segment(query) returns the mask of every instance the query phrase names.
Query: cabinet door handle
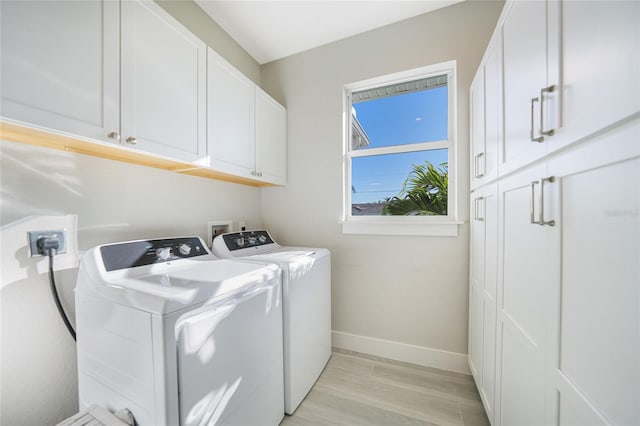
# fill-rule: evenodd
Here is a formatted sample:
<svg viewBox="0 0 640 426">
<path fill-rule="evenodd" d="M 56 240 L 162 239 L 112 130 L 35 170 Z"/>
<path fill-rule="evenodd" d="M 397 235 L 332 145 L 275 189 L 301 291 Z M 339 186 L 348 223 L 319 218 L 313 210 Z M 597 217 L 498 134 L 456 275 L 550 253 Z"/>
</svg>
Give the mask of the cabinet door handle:
<svg viewBox="0 0 640 426">
<path fill-rule="evenodd" d="M 539 97 L 536 97 L 531 99 L 531 107 L 530 112 L 531 116 L 530 129 L 530 138 L 532 142 L 537 142 L 539 143 L 544 141 L 544 136 L 540 136 L 536 138 L 534 136 L 534 104 L 539 101 Z"/>
<path fill-rule="evenodd" d="M 475 175 L 476 178 L 480 178 L 484 176 L 485 175 L 486 163 L 486 159 L 485 154 L 486 153 L 482 152 L 476 155 L 474 159 Z M 479 172 L 480 168 L 480 159 L 484 157 L 485 159 L 485 166 L 482 173 Z"/>
<path fill-rule="evenodd" d="M 263 173 L 262 172 L 258 172 L 257 175 L 258 177 L 262 177 Z"/>
<path fill-rule="evenodd" d="M 540 94 L 540 134 L 543 135 L 552 136 L 554 133 L 554 128 L 547 131 L 544 130 L 544 93 L 552 93 L 555 89 L 555 85 L 551 85 L 541 89 Z M 543 136 L 540 137 L 544 140 Z"/>
<path fill-rule="evenodd" d="M 478 221 L 478 199 L 477 197 L 473 199 L 474 203 L 474 220 Z"/>
<path fill-rule="evenodd" d="M 530 185 L 531 194 L 530 205 L 530 223 L 533 224 L 541 224 L 540 222 L 535 220 L 535 185 L 540 183 L 538 182 L 540 181 L 532 181 Z"/>
<path fill-rule="evenodd" d="M 555 226 L 555 220 L 551 220 L 547 221 L 544 220 L 544 182 L 548 182 L 552 183 L 555 182 L 555 176 L 550 177 L 541 179 L 540 182 L 541 187 L 540 192 L 540 204 L 539 221 L 538 223 L 543 226 L 546 225 L 551 226 Z"/>
<path fill-rule="evenodd" d="M 120 135 L 118 132 L 114 131 L 112 131 L 106 136 L 110 139 L 119 141 L 120 139 Z"/>
<path fill-rule="evenodd" d="M 485 198 L 481 196 L 477 198 L 477 220 L 480 221 L 484 221 L 485 219 L 483 214 L 481 217 L 480 213 L 480 209 L 479 209 L 481 202 L 483 202 Z"/>
<path fill-rule="evenodd" d="M 137 144 L 137 139 L 135 137 L 131 136 L 127 138 L 126 141 L 128 144 L 135 145 Z"/>
</svg>

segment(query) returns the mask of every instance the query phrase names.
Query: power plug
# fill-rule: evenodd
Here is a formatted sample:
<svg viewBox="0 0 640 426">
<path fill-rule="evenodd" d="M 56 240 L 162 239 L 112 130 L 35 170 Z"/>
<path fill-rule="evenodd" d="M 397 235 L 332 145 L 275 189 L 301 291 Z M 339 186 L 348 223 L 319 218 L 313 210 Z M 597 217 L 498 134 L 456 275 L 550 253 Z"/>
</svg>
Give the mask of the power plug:
<svg viewBox="0 0 640 426">
<path fill-rule="evenodd" d="M 48 256 L 51 254 L 55 255 L 60 247 L 60 240 L 56 237 L 42 237 L 37 240 L 37 245 L 38 253 L 44 256 Z"/>
<path fill-rule="evenodd" d="M 66 253 L 66 230 L 56 230 L 52 231 L 36 231 L 28 232 L 28 240 L 30 252 L 30 257 L 39 256 L 48 256 L 50 250 L 55 250 L 55 254 L 61 254 Z"/>
</svg>

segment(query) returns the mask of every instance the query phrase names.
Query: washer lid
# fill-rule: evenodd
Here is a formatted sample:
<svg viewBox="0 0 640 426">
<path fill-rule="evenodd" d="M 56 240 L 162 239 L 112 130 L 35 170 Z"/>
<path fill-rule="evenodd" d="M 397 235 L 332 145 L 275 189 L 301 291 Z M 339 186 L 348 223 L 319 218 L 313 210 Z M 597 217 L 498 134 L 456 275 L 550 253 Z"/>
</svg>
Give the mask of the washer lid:
<svg viewBox="0 0 640 426">
<path fill-rule="evenodd" d="M 276 265 L 266 265 L 235 260 L 219 259 L 209 254 L 190 258 L 179 258 L 165 262 L 155 263 L 129 268 L 107 270 L 102 258 L 101 247 L 96 247 L 85 254 L 81 263 L 76 292 L 89 291 L 110 299 L 117 303 L 130 306 L 145 311 L 161 314 L 183 309 L 186 307 L 210 302 L 249 290 L 257 286 L 270 285 L 280 280 L 280 271 Z"/>
</svg>

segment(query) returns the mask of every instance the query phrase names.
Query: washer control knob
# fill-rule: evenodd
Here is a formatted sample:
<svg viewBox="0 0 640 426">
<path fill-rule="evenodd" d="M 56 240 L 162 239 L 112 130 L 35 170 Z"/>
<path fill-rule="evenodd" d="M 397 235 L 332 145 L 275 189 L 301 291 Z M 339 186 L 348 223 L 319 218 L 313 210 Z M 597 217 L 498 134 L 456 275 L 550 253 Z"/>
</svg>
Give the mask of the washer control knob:
<svg viewBox="0 0 640 426">
<path fill-rule="evenodd" d="M 164 261 L 168 260 L 171 256 L 171 248 L 169 247 L 164 247 L 156 250 L 156 254 L 157 258 L 163 261 Z"/>
<path fill-rule="evenodd" d="M 264 243 L 267 239 L 265 235 L 264 234 L 260 234 L 258 237 L 258 239 L 260 243 Z"/>
<path fill-rule="evenodd" d="M 192 249 L 188 244 L 181 244 L 179 247 L 179 253 L 185 256 L 189 255 Z"/>
</svg>

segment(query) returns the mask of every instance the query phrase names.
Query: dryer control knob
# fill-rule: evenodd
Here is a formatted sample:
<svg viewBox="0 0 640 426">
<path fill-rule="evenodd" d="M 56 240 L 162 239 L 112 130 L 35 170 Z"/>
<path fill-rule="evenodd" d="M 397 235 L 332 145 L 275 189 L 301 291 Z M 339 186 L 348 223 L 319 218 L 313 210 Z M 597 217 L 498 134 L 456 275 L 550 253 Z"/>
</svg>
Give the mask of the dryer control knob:
<svg viewBox="0 0 640 426">
<path fill-rule="evenodd" d="M 258 240 L 262 243 L 264 243 L 266 240 L 267 239 L 265 235 L 261 234 L 258 236 Z"/>
<path fill-rule="evenodd" d="M 245 239 L 244 237 L 240 237 L 236 239 L 235 242 L 238 247 L 243 247 L 245 244 Z"/>
<path fill-rule="evenodd" d="M 179 250 L 180 254 L 185 255 L 185 256 L 189 255 L 192 249 L 188 244 L 182 244 L 179 246 Z"/>
<path fill-rule="evenodd" d="M 169 247 L 165 247 L 157 249 L 156 254 L 157 258 L 164 261 L 169 259 L 171 256 L 171 248 Z"/>
</svg>

